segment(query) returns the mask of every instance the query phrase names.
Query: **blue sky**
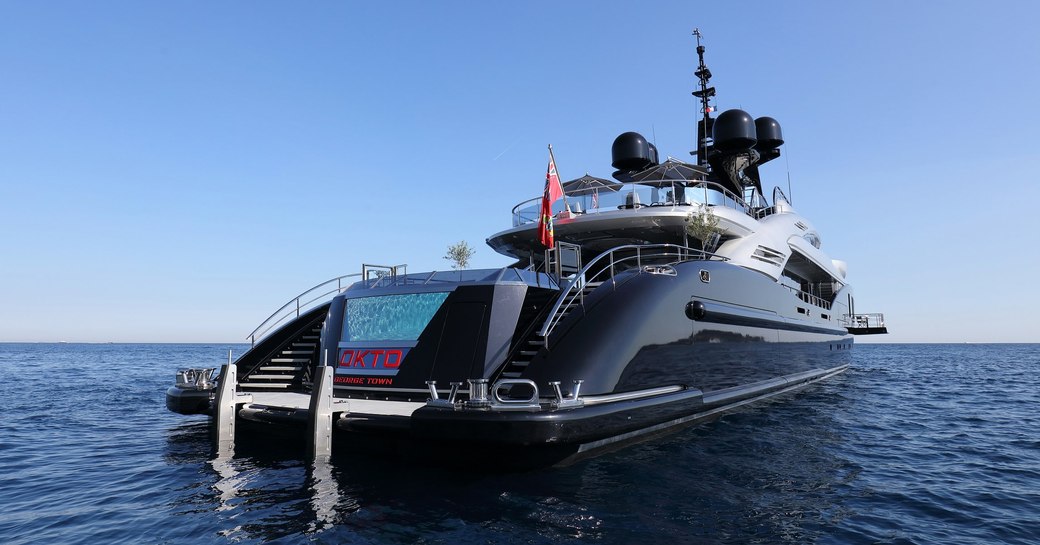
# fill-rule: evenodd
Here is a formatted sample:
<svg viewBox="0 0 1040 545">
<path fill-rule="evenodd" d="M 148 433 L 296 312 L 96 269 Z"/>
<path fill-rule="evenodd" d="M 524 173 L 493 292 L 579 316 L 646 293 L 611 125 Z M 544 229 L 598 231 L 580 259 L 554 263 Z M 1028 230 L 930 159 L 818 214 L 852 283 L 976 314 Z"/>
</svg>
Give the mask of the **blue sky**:
<svg viewBox="0 0 1040 545">
<path fill-rule="evenodd" d="M 655 139 L 662 154 L 686 159 L 694 146 L 695 26 L 703 31 L 720 110 L 735 107 L 779 119 L 787 141 L 784 158 L 763 168 L 767 188 L 792 182 L 794 206 L 816 225 L 831 256 L 847 261 L 859 311 L 884 311 L 893 334 L 874 340 L 893 342 L 1039 342 L 1038 166 L 1040 41 L 1034 25 L 1040 10 L 1029 2 L 960 3 L 956 2 L 673 2 L 164 2 L 7 2 L 0 4 L 0 341 L 237 342 L 281 303 L 328 278 L 359 271 L 362 263 L 408 264 L 410 272 L 446 268 L 445 246 L 464 239 L 477 248 L 474 267 L 502 267 L 509 262 L 483 245 L 484 237 L 510 226 L 511 206 L 541 193 L 550 142 L 564 180 L 585 174 L 610 176 L 610 144 L 618 133 L 633 129 Z"/>
</svg>

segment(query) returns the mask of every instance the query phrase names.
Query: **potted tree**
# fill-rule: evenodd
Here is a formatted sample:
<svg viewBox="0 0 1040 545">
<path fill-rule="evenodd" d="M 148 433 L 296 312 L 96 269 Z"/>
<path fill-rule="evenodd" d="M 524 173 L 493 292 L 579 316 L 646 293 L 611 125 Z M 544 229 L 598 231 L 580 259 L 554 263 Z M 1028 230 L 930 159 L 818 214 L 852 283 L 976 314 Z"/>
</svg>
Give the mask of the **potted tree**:
<svg viewBox="0 0 1040 545">
<path fill-rule="evenodd" d="M 444 259 L 449 260 L 453 269 L 458 270 L 464 269 L 469 266 L 469 261 L 475 252 L 464 239 L 458 243 L 449 245 Z"/>
<path fill-rule="evenodd" d="M 685 231 L 686 235 L 696 238 L 701 242 L 701 249 L 706 254 L 712 254 L 717 248 L 721 238 L 722 230 L 719 226 L 719 218 L 715 216 L 711 208 L 707 205 L 702 204 L 696 212 L 689 213 L 684 220 L 685 224 Z"/>
</svg>

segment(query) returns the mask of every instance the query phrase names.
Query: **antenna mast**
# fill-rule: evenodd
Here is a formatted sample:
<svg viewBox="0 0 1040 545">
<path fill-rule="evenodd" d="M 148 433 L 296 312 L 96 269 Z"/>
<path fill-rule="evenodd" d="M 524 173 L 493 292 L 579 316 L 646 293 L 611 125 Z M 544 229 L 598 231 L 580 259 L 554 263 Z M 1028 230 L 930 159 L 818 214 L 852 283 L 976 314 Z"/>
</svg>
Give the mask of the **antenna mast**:
<svg viewBox="0 0 1040 545">
<path fill-rule="evenodd" d="M 696 153 L 698 157 L 698 165 L 708 167 L 707 155 L 711 121 L 711 108 L 709 104 L 710 99 L 716 95 L 715 87 L 709 87 L 708 83 L 711 77 L 711 73 L 704 63 L 704 56 L 705 48 L 701 43 L 702 35 L 698 28 L 694 28 L 693 34 L 697 40 L 696 50 L 699 58 L 699 65 L 694 75 L 698 77 L 700 86 L 699 90 L 693 91 L 692 94 L 700 99 L 702 117 L 698 129 L 698 147 Z"/>
</svg>

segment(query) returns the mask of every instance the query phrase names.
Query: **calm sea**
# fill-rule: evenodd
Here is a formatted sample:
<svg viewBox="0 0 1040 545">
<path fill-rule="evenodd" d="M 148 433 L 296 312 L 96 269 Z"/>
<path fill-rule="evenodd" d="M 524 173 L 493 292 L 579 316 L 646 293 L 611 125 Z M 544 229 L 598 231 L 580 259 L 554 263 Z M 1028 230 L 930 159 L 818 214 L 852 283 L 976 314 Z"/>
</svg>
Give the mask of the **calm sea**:
<svg viewBox="0 0 1040 545">
<path fill-rule="evenodd" d="M 566 540 L 594 543 L 882 543 L 1035 544 L 1040 542 L 1040 345 L 857 345 L 853 368 L 837 378 L 786 397 L 724 416 L 719 420 L 570 466 L 517 474 L 494 475 L 405 466 L 368 455 L 339 455 L 326 465 L 304 462 L 301 449 L 241 446 L 233 459 L 211 459 L 205 419 L 168 413 L 163 396 L 178 366 L 219 366 L 231 345 L 0 344 L 0 544 L 50 543 L 555 543 Z"/>
</svg>

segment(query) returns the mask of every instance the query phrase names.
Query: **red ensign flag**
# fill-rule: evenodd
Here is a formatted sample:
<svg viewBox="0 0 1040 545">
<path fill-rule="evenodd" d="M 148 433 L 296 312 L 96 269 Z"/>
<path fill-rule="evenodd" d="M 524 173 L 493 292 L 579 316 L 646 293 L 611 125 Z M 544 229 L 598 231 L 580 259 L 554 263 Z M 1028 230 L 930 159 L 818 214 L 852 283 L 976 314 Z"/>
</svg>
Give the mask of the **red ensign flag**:
<svg viewBox="0 0 1040 545">
<path fill-rule="evenodd" d="M 554 246 L 554 237 L 552 211 L 552 204 L 564 194 L 558 175 L 551 149 L 550 150 L 550 159 L 547 170 L 545 187 L 541 206 L 539 236 L 540 241 L 545 248 L 550 248 Z"/>
</svg>

